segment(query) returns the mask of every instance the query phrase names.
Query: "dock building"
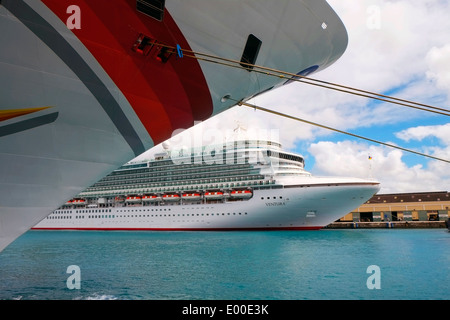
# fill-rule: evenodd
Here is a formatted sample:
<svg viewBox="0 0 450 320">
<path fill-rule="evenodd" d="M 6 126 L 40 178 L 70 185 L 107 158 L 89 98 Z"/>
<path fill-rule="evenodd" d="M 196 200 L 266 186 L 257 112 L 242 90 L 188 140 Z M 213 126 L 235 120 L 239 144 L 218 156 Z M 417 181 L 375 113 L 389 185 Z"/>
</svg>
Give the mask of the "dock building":
<svg viewBox="0 0 450 320">
<path fill-rule="evenodd" d="M 446 191 L 441 191 L 437 192 L 404 193 L 388 194 L 377 194 L 362 205 L 337 221 L 341 222 L 373 222 L 396 221 L 444 221 L 449 219 L 450 197 L 450 192 Z"/>
</svg>

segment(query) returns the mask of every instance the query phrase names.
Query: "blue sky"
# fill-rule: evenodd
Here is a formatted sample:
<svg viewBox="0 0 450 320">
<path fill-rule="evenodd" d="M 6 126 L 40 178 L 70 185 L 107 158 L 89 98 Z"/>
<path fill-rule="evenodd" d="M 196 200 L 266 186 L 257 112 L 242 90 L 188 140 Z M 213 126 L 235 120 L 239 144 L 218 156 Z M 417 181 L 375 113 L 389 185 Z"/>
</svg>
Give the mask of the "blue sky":
<svg viewBox="0 0 450 320">
<path fill-rule="evenodd" d="M 330 67 L 310 76 L 314 78 L 443 108 L 450 109 L 450 7 L 450 1 L 430 0 L 413 1 L 407 0 L 386 1 L 382 0 L 328 0 L 330 4 L 344 22 L 349 36 L 349 43 L 346 51 L 340 59 Z M 224 131 L 232 131 L 238 120 L 250 130 L 272 130 L 285 148 L 305 156 L 307 170 L 316 175 L 348 176 L 365 178 L 370 175 L 381 182 L 381 193 L 433 191 L 450 191 L 450 163 L 434 160 L 376 144 L 244 107 L 235 107 L 203 123 L 203 129 L 218 128 Z M 300 83 L 292 83 L 252 99 L 250 103 L 366 137 L 450 160 L 450 117 L 369 99 Z M 369 163 L 368 154 L 373 157 Z"/>
</svg>

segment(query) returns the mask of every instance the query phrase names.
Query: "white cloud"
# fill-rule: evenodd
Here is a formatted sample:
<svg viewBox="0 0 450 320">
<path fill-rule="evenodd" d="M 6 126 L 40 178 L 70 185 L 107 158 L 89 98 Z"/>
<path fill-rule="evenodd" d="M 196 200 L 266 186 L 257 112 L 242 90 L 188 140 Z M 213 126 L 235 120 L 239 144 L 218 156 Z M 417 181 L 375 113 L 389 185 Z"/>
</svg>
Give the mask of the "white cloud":
<svg viewBox="0 0 450 320">
<path fill-rule="evenodd" d="M 426 126 L 419 126 L 403 130 L 395 134 L 397 137 L 405 141 L 416 140 L 421 141 L 428 137 L 436 137 L 439 141 L 447 146 L 450 146 L 450 123 L 444 125 Z"/>
<path fill-rule="evenodd" d="M 396 136 L 405 141 L 418 141 L 431 140 L 431 142 L 426 144 L 423 148 L 425 153 L 450 162 L 450 122 L 444 125 L 422 126 L 412 127 L 397 133 Z M 450 188 L 450 163 L 442 161 L 430 161 L 428 164 L 428 171 L 441 177 L 444 190 Z"/>
<path fill-rule="evenodd" d="M 436 8 L 428 6 L 425 1 L 359 1 L 351 3 L 339 0 L 328 1 L 341 17 L 349 32 L 349 45 L 347 51 L 338 63 L 347 71 L 337 75 L 341 81 L 345 79 L 350 84 L 371 90 L 384 90 L 400 84 L 413 75 L 425 71 L 422 60 L 426 53 L 431 43 L 444 43 L 448 40 L 442 31 L 436 33 L 436 29 L 449 27 L 448 19 Z M 379 20 L 379 27 L 374 27 L 372 23 L 374 14 Z M 374 11 L 370 8 L 378 8 L 378 15 Z"/>
<path fill-rule="evenodd" d="M 427 73 L 428 78 L 436 82 L 437 86 L 445 90 L 450 93 L 450 43 L 440 47 L 432 47 L 428 52 L 426 56 L 426 61 L 430 70 Z"/>
<path fill-rule="evenodd" d="M 424 168 L 420 163 L 409 168 L 402 159 L 405 153 L 397 149 L 375 146 L 369 146 L 364 143 L 360 143 L 352 141 L 344 141 L 336 142 L 322 141 L 311 145 L 309 152 L 316 158 L 316 163 L 313 169 L 313 173 L 317 175 L 349 176 L 363 178 L 373 178 L 377 180 L 381 183 L 381 188 L 380 193 L 414 192 L 425 191 L 444 191 L 449 189 L 450 185 L 450 172 L 448 163 L 441 163 L 434 160 L 429 163 L 428 168 Z M 373 159 L 368 159 L 369 154 Z"/>
</svg>

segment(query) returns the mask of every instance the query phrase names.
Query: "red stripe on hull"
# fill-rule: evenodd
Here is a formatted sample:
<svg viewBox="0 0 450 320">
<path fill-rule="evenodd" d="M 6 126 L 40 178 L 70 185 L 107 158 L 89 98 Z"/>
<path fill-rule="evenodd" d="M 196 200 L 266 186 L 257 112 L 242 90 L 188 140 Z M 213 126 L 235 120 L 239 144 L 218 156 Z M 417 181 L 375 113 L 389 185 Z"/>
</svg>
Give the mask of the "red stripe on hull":
<svg viewBox="0 0 450 320">
<path fill-rule="evenodd" d="M 65 23 L 72 13 L 65 12 L 70 5 L 76 5 L 80 7 L 81 15 L 81 29 L 72 29 L 73 32 L 92 54 L 121 91 L 131 105 L 156 144 L 169 138 L 175 129 L 191 127 L 195 120 L 206 120 L 212 113 L 213 107 L 209 90 L 203 74 L 198 62 L 193 59 L 181 59 L 173 55 L 166 64 L 156 60 L 152 53 L 147 56 L 135 52 L 131 49 L 141 33 L 162 43 L 173 46 L 179 45 L 183 48 L 190 49 L 189 44 L 166 9 L 163 23 L 136 11 L 136 0 L 41 0 L 51 10 Z"/>
<path fill-rule="evenodd" d="M 244 228 L 32 228 L 32 230 L 65 230 L 104 231 L 292 231 L 315 230 L 319 230 L 323 228 L 323 226 L 310 226 L 306 227 L 266 227 Z"/>
</svg>

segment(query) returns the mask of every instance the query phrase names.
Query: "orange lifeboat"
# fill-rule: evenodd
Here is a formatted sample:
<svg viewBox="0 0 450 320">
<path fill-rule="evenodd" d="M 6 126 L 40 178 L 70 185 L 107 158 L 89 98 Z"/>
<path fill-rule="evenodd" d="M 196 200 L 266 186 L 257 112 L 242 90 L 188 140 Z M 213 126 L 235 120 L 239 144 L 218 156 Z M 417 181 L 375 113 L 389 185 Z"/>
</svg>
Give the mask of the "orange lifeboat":
<svg viewBox="0 0 450 320">
<path fill-rule="evenodd" d="M 164 201 L 178 201 L 180 200 L 180 196 L 177 194 L 164 194 L 166 195 L 162 195 L 164 196 L 162 197 Z"/>
<path fill-rule="evenodd" d="M 199 193 L 184 193 L 182 196 L 183 199 L 186 200 L 200 200 L 201 198 L 201 194 Z"/>
<path fill-rule="evenodd" d="M 116 196 L 115 199 L 116 202 L 124 202 L 125 201 L 125 197 L 123 196 Z"/>
<path fill-rule="evenodd" d="M 160 199 L 162 198 L 156 195 L 145 195 L 142 197 L 142 201 L 149 202 L 154 202 L 162 200 Z"/>
<path fill-rule="evenodd" d="M 141 197 L 137 196 L 133 196 L 135 195 L 131 196 L 127 196 L 126 200 L 124 200 L 128 203 L 137 203 L 141 202 Z"/>
<path fill-rule="evenodd" d="M 87 202 L 83 199 L 77 198 L 78 199 L 73 199 L 72 202 L 73 205 L 85 205 L 86 203 Z"/>
<path fill-rule="evenodd" d="M 204 197 L 209 200 L 220 199 L 222 199 L 224 197 L 224 193 L 220 191 L 215 192 L 211 191 L 207 191 L 209 192 L 205 192 Z"/>
<path fill-rule="evenodd" d="M 233 198 L 242 198 L 247 199 L 252 197 L 252 191 L 248 190 L 233 190 L 230 195 Z"/>
</svg>

